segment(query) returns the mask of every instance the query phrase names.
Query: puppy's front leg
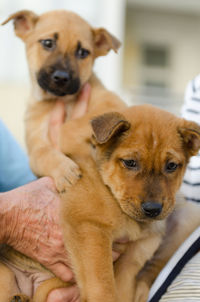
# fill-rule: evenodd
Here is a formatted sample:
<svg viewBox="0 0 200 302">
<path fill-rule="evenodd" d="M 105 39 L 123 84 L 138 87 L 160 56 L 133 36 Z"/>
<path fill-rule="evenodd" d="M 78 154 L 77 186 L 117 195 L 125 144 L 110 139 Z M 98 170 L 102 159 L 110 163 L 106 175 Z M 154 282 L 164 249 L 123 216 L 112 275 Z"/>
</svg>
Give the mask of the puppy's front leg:
<svg viewBox="0 0 200 302">
<path fill-rule="evenodd" d="M 59 278 L 55 277 L 50 279 L 49 279 L 41 283 L 38 288 L 37 288 L 33 298 L 33 301 L 31 302 L 46 302 L 48 295 L 52 290 L 60 288 L 64 288 L 69 286 L 73 284 L 71 284 L 66 282 L 61 281 Z"/>
<path fill-rule="evenodd" d="M 144 265 L 147 260 L 150 259 L 160 243 L 160 236 L 154 235 L 148 238 L 139 240 L 135 242 L 129 243 L 127 249 L 123 255 L 119 259 L 114 266 L 115 270 L 115 274 L 117 291 L 119 298 L 121 302 L 130 302 L 135 301 L 136 276 L 141 269 Z"/>
<path fill-rule="evenodd" d="M 48 136 L 49 118 L 55 104 L 43 101 L 44 102 L 33 104 L 31 107 L 30 105 L 26 115 L 26 138 L 30 159 L 30 164 L 33 171 L 36 175 L 41 176 L 51 176 L 55 181 L 57 189 L 61 192 L 65 190 L 69 185 L 74 184 L 81 175 L 80 169 L 76 163 L 68 157 L 63 154 L 53 146 Z"/>
<path fill-rule="evenodd" d="M 117 302 L 116 290 L 113 271 L 112 256 L 112 249 L 110 237 L 106 229 L 92 223 L 86 223 L 82 222 L 78 225 L 65 225 L 64 234 L 67 249 L 71 258 L 71 262 L 80 291 L 81 295 L 81 302 Z"/>
</svg>

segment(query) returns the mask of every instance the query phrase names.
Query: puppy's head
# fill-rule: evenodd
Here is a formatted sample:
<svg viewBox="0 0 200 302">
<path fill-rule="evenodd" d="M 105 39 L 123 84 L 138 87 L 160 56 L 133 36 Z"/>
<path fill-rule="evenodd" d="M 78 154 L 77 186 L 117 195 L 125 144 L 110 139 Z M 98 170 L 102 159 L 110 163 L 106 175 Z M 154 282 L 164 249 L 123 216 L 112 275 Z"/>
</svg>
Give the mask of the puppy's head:
<svg viewBox="0 0 200 302">
<path fill-rule="evenodd" d="M 89 24 L 80 17 L 74 13 L 62 10 L 58 11 L 51 11 L 40 16 L 30 11 L 20 11 L 10 16 L 3 24 L 5 24 L 11 20 L 14 20 L 15 34 L 25 42 L 30 72 L 34 87 L 34 89 L 38 90 L 42 98 L 47 94 L 58 96 L 72 95 L 77 93 L 88 80 L 91 76 L 94 59 L 99 56 L 104 56 L 112 49 L 116 52 L 120 46 L 120 42 L 106 30 L 102 28 L 96 29 L 92 28 Z"/>
<path fill-rule="evenodd" d="M 147 105 L 130 107 L 122 114 L 116 113 L 107 113 L 96 118 L 91 122 L 94 134 L 93 140 L 95 149 L 94 154 L 98 166 L 104 182 L 110 189 L 124 212 L 129 216 L 139 221 L 148 221 L 154 219 L 163 219 L 170 213 L 174 206 L 175 200 L 175 195 L 181 184 L 182 180 L 189 158 L 197 153 L 200 147 L 200 128 L 196 123 L 184 120 L 160 109 Z"/>
</svg>

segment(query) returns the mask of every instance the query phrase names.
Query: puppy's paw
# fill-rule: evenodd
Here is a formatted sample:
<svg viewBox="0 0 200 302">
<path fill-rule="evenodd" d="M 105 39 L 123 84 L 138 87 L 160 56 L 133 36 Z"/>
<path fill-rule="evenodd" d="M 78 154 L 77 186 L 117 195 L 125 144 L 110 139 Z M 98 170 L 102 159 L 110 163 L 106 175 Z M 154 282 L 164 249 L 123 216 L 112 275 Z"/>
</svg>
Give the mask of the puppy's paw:
<svg viewBox="0 0 200 302">
<path fill-rule="evenodd" d="M 139 281 L 137 284 L 136 289 L 134 302 L 147 302 L 150 288 L 149 287 L 146 282 L 142 281 Z"/>
<path fill-rule="evenodd" d="M 20 295 L 16 295 L 12 297 L 11 297 L 9 302 L 31 302 L 31 298 L 29 298 L 29 297 L 25 295 L 19 294 Z"/>
<path fill-rule="evenodd" d="M 52 174 L 53 178 L 54 178 L 57 189 L 60 192 L 65 192 L 70 186 L 74 184 L 80 179 L 82 175 L 80 169 L 76 163 L 70 159 L 71 158 L 66 157 L 64 162 L 63 160 L 62 162 Z"/>
</svg>

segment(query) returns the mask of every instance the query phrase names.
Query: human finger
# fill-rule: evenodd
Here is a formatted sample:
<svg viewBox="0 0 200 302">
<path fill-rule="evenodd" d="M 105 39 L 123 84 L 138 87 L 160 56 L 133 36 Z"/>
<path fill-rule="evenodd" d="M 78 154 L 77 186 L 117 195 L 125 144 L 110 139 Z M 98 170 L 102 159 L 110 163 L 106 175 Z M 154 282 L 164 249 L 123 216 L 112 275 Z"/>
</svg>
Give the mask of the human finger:
<svg viewBox="0 0 200 302">
<path fill-rule="evenodd" d="M 73 111 L 72 114 L 71 118 L 74 119 L 78 118 L 84 115 L 87 111 L 88 106 L 89 102 L 89 100 L 91 92 L 91 85 L 88 83 L 86 83 L 83 88 L 80 94 L 76 103 Z"/>
<path fill-rule="evenodd" d="M 120 257 L 120 253 L 115 251 L 112 251 L 112 255 L 113 261 L 114 262 Z"/>
<path fill-rule="evenodd" d="M 75 286 L 72 286 L 65 288 L 56 289 L 50 292 L 47 298 L 47 302 L 80 302 L 80 297 L 78 287 L 74 285 Z"/>
<path fill-rule="evenodd" d="M 64 123 L 65 119 L 65 114 L 66 116 L 65 110 L 65 106 L 64 102 L 60 101 L 57 101 L 55 106 L 51 114 L 49 122 L 49 137 L 51 142 L 55 148 L 58 148 L 58 141 L 60 129 L 61 125 Z"/>
<path fill-rule="evenodd" d="M 56 263 L 49 266 L 48 269 L 49 269 L 58 277 L 63 281 L 67 282 L 72 280 L 74 276 L 70 268 L 64 264 L 60 262 L 58 263 Z"/>
</svg>

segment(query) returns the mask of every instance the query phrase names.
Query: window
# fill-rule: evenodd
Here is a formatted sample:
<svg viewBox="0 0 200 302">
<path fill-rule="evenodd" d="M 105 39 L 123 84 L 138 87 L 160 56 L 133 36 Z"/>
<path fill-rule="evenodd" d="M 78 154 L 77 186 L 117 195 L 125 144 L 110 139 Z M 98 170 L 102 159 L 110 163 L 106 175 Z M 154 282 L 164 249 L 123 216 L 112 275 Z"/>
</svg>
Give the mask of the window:
<svg viewBox="0 0 200 302">
<path fill-rule="evenodd" d="M 143 58 L 143 64 L 150 67 L 159 67 L 163 68 L 168 66 L 169 64 L 169 53 L 168 48 L 164 46 L 150 45 L 145 45 L 143 48 L 143 54 L 142 52 Z"/>
</svg>

